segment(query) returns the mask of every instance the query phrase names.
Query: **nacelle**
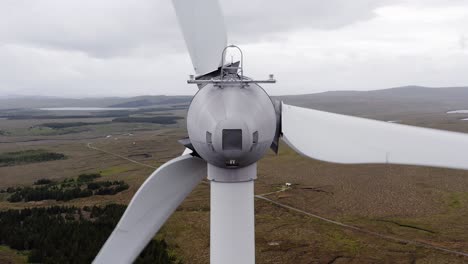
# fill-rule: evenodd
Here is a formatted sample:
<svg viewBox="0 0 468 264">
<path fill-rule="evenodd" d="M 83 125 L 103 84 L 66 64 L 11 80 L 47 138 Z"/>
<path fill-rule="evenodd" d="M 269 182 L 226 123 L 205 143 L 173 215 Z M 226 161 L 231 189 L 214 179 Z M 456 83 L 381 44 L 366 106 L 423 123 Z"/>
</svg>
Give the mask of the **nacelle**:
<svg viewBox="0 0 468 264">
<path fill-rule="evenodd" d="M 273 104 L 270 98 L 262 88 L 254 83 L 244 87 L 238 84 L 219 86 L 209 84 L 199 90 L 193 99 L 189 108 L 187 119 L 187 127 L 190 140 L 197 153 L 210 164 L 223 168 L 237 168 L 247 166 L 261 159 L 271 145 L 275 135 L 276 125 L 276 116 Z"/>
</svg>

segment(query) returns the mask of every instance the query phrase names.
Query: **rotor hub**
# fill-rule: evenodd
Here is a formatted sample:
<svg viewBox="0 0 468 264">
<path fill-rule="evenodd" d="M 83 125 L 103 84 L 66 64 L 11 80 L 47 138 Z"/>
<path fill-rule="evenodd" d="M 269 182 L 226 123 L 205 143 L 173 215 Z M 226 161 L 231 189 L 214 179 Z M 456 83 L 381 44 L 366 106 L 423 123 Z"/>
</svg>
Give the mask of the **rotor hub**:
<svg viewBox="0 0 468 264">
<path fill-rule="evenodd" d="M 210 84 L 206 84 L 195 96 L 189 108 L 187 119 L 187 127 L 190 141 L 198 154 L 209 163 L 221 168 L 237 168 L 247 166 L 259 160 L 271 145 L 275 135 L 276 125 L 276 116 L 272 101 L 262 88 L 255 84 L 244 86 L 236 84 L 221 87 Z"/>
</svg>

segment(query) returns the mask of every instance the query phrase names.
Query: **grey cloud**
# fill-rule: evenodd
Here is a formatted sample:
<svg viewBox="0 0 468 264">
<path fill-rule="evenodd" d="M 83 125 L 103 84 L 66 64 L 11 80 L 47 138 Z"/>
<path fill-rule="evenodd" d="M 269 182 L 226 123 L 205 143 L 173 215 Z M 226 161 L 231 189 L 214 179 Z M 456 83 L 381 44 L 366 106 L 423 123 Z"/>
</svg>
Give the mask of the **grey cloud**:
<svg viewBox="0 0 468 264">
<path fill-rule="evenodd" d="M 261 40 L 272 35 L 298 29 L 311 28 L 326 30 L 330 30 L 346 26 L 360 21 L 367 20 L 373 17 L 375 9 L 390 2 L 386 0 L 381 1 L 367 0 L 338 0 L 320 1 L 316 0 L 284 1 L 254 0 L 239 3 L 239 1 L 222 1 L 227 24 L 231 33 L 230 37 L 235 40 L 241 42 L 249 42 Z"/>
<path fill-rule="evenodd" d="M 169 1 L 133 0 L 122 1 L 102 0 L 96 1 L 90 0 L 70 1 L 48 0 L 39 0 L 35 1 L 17 0 L 3 4 L 0 13 L 2 20 L 0 27 L 0 42 L 9 43 L 19 43 L 53 49 L 73 50 L 83 52 L 95 57 L 105 57 L 125 55 L 142 45 L 152 45 L 169 49 L 173 44 L 165 40 L 181 37 L 174 26 L 176 21 Z"/>
<path fill-rule="evenodd" d="M 0 27 L 0 43 L 18 43 L 52 49 L 60 49 L 84 52 L 90 56 L 103 58 L 118 56 L 127 56 L 142 49 L 150 50 L 152 55 L 168 52 L 183 52 L 185 49 L 170 0 L 71 0 L 67 1 L 57 0 L 16 0 L 3 2 L 0 11 L 1 22 Z M 225 15 L 231 41 L 239 44 L 250 43 L 269 38 L 278 38 L 278 33 L 303 28 L 331 29 L 348 25 L 355 22 L 371 18 L 374 9 L 387 1 L 357 0 L 333 0 L 325 1 L 309 0 L 287 1 L 253 0 L 234 1 L 222 0 L 221 4 Z"/>
<path fill-rule="evenodd" d="M 231 44 L 240 44 L 248 59 L 247 64 L 249 76 L 262 78 L 272 71 L 281 82 L 266 89 L 274 94 L 303 93 L 333 89 L 373 89 L 412 83 L 437 86 L 467 84 L 467 66 L 466 39 L 458 37 L 467 33 L 464 18 L 435 21 L 433 25 L 411 21 L 399 21 L 396 13 L 390 13 L 392 22 L 385 19 L 375 10 L 386 5 L 409 7 L 410 12 L 423 12 L 428 6 L 432 13 L 439 8 L 465 4 L 461 11 L 468 10 L 465 0 L 327 0 L 291 1 L 269 0 L 220 0 L 225 14 Z M 172 94 L 185 94 L 196 92 L 196 88 L 187 85 L 184 78 L 192 69 L 170 0 L 8 0 L 0 3 L 0 93 L 80 96 L 103 95 Z M 400 57 L 415 53 L 418 57 Z M 442 13 L 445 19 L 452 13 Z M 428 49 L 418 48 L 423 43 Z M 306 77 L 313 76 L 313 82 Z"/>
</svg>

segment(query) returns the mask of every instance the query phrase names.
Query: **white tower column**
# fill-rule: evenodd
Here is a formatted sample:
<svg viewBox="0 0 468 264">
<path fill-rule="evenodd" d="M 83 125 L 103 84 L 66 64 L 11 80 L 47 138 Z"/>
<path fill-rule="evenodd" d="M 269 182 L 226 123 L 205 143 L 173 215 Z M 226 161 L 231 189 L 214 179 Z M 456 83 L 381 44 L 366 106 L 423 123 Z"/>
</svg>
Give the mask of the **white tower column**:
<svg viewBox="0 0 468 264">
<path fill-rule="evenodd" d="M 209 164 L 208 167 L 208 178 L 211 182 L 211 187 L 210 240 L 210 264 L 254 264 L 255 262 L 254 196 L 254 181 L 256 177 L 257 168 L 256 163 L 247 167 L 238 169 L 222 169 Z"/>
</svg>

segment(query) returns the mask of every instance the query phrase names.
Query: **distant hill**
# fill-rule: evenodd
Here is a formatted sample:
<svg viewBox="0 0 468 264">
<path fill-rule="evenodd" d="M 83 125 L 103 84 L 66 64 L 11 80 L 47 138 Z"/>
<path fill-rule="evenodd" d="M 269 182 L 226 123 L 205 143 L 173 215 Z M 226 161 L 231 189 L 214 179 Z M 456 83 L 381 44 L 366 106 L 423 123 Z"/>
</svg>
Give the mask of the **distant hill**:
<svg viewBox="0 0 468 264">
<path fill-rule="evenodd" d="M 14 97 L 12 98 L 0 98 L 0 109 L 23 108 L 35 108 L 58 107 L 105 107 L 111 104 L 115 104 L 127 101 L 127 98 L 112 97 L 106 98 L 94 98 L 74 99 L 70 98 L 48 97 Z"/>
<path fill-rule="evenodd" d="M 373 116 L 386 115 L 390 115 L 402 113 L 425 113 L 446 112 L 451 110 L 468 109 L 468 87 L 431 88 L 416 86 L 408 86 L 381 90 L 363 91 L 334 91 L 314 94 L 283 96 L 274 97 L 289 104 L 299 106 L 338 113 L 363 116 L 368 116 L 371 112 Z"/>
<path fill-rule="evenodd" d="M 134 98 L 130 98 L 129 101 L 108 106 L 109 107 L 142 107 L 158 105 L 175 104 L 189 104 L 192 98 L 191 96 L 145 96 L 144 98 L 138 97 Z"/>
<path fill-rule="evenodd" d="M 402 113 L 426 113 L 445 112 L 453 110 L 468 109 L 468 87 L 431 88 L 416 86 L 408 86 L 381 90 L 365 91 L 333 91 L 313 94 L 277 96 L 273 97 L 289 104 L 321 110 L 339 113 L 362 116 L 369 116 L 369 112 L 374 116 L 392 115 Z M 126 98 L 118 97 L 74 99 L 49 97 L 18 97 L 0 98 L 0 109 L 19 108 L 62 107 L 144 107 L 172 104 L 188 105 L 193 96 L 162 96 L 141 96 Z"/>
<path fill-rule="evenodd" d="M 77 99 L 54 97 L 28 96 L 0 97 L 0 109 L 25 108 L 40 108 L 63 107 L 142 107 L 162 105 L 173 104 L 186 104 L 190 103 L 192 96 L 167 96 L 162 95 L 158 96 L 142 96 L 125 98 L 121 97 L 86 98 Z"/>
</svg>

